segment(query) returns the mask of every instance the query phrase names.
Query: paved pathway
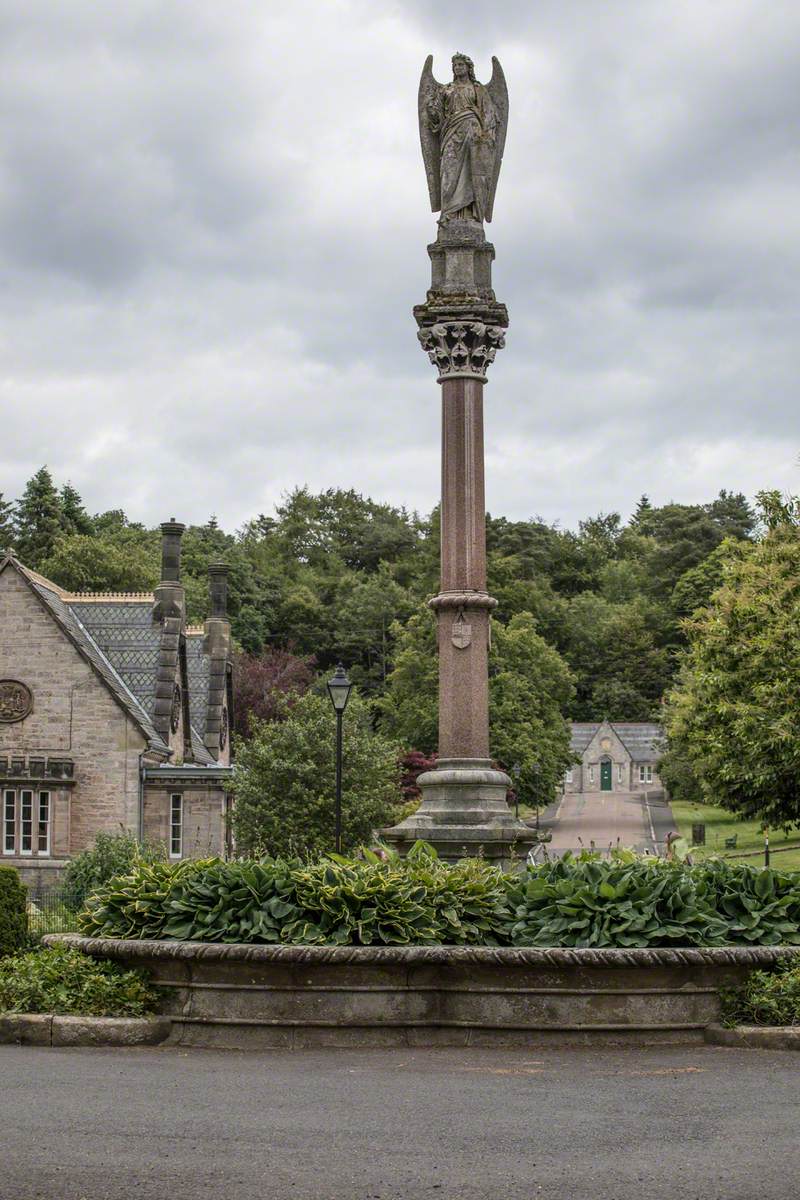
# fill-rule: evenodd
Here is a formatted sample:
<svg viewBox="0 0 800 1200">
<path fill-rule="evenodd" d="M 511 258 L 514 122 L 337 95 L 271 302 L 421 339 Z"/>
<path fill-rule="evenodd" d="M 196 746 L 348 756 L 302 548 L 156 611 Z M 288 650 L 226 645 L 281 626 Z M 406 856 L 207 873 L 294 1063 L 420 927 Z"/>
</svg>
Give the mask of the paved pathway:
<svg viewBox="0 0 800 1200">
<path fill-rule="evenodd" d="M 666 832 L 674 826 L 671 810 L 664 802 L 648 802 L 642 794 L 617 792 L 566 794 L 554 812 L 552 827 L 553 838 L 548 849 L 561 854 L 567 849 L 575 851 L 595 845 L 597 850 L 607 850 L 609 846 L 631 847 L 655 853 L 662 849 Z"/>
<path fill-rule="evenodd" d="M 444 1050 L 280 1051 L 257 1054 L 211 1051 L 0 1048 L 1 1200 L 477 1200 L 797 1200 L 800 1171 L 798 1054 L 696 1046 L 611 1050 L 522 1049 L 515 1051 Z"/>
</svg>

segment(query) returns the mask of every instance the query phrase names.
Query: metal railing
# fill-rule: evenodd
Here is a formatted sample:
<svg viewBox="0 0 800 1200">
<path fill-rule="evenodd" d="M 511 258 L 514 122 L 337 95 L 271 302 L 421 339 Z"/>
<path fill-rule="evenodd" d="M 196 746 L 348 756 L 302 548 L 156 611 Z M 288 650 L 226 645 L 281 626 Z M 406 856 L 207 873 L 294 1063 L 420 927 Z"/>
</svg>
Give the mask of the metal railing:
<svg viewBox="0 0 800 1200">
<path fill-rule="evenodd" d="M 78 913 L 81 906 L 72 891 L 62 887 L 51 887 L 45 888 L 29 888 L 27 900 L 29 931 L 34 934 L 78 932 Z"/>
</svg>

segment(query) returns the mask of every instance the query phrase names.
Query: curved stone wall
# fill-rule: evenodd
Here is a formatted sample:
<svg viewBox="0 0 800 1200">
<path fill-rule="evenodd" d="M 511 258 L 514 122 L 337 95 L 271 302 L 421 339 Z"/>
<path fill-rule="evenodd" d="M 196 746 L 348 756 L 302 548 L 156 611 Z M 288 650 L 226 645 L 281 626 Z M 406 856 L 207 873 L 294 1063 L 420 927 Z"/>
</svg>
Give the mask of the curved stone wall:
<svg viewBox="0 0 800 1200">
<path fill-rule="evenodd" d="M 432 947 L 284 946 L 124 940 L 55 935 L 46 941 L 65 940 L 92 955 L 147 968 L 163 991 L 162 1012 L 173 1020 L 172 1041 L 184 1045 L 253 1048 L 316 1046 L 542 1045 L 551 1042 L 605 1044 L 703 1040 L 703 1030 L 719 1017 L 718 987 L 738 982 L 751 970 L 800 953 L 799 949 L 766 947 L 692 948 L 633 950 Z"/>
</svg>

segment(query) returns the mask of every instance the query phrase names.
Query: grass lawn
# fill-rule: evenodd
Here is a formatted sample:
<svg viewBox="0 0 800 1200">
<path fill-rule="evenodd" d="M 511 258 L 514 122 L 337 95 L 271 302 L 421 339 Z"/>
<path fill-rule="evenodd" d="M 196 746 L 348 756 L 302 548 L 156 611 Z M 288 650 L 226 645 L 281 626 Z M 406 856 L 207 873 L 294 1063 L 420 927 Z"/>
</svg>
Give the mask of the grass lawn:
<svg viewBox="0 0 800 1200">
<path fill-rule="evenodd" d="M 764 836 L 759 821 L 743 821 L 733 814 L 719 807 L 676 801 L 671 801 L 671 808 L 680 832 L 691 845 L 691 824 L 702 822 L 706 825 L 706 846 L 694 848 L 692 852 L 696 861 L 710 855 L 716 854 L 759 865 L 763 865 Z M 800 829 L 794 829 L 787 835 L 777 830 L 771 830 L 769 836 L 771 859 L 770 865 L 780 870 L 800 870 Z M 737 845 L 735 850 L 725 849 L 725 839 L 737 834 Z M 784 851 L 782 847 L 794 847 Z"/>
</svg>

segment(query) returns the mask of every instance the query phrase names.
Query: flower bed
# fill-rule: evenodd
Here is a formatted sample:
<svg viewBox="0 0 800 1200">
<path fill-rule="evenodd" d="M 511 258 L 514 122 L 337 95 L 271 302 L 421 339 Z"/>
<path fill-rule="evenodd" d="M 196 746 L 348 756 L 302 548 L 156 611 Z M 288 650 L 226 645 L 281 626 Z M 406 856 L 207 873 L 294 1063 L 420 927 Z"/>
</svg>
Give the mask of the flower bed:
<svg viewBox="0 0 800 1200">
<path fill-rule="evenodd" d="M 132 874 L 109 881 L 89 902 L 80 922 L 87 936 L 55 938 L 94 956 L 148 969 L 161 994 L 160 1011 L 172 1019 L 173 1039 L 187 1045 L 252 1047 L 328 1045 L 538 1045 L 551 1041 L 606 1043 L 701 1040 L 706 1028 L 720 1019 L 719 989 L 741 986 L 751 971 L 800 957 L 800 876 L 713 861 L 694 868 L 621 854 L 606 862 L 591 856 L 568 858 L 513 875 L 475 859 L 448 866 L 422 845 L 405 860 L 346 860 L 333 857 L 309 864 L 277 860 L 140 865 Z"/>
</svg>

